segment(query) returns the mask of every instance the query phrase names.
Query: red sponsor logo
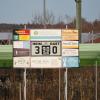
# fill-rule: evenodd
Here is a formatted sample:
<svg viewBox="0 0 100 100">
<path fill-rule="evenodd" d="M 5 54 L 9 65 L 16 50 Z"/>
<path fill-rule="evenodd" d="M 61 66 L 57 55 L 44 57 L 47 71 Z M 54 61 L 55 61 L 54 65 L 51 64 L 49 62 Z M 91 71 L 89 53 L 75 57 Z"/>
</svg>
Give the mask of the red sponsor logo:
<svg viewBox="0 0 100 100">
<path fill-rule="evenodd" d="M 21 30 L 16 30 L 15 32 L 20 35 L 29 35 L 30 34 L 30 30 L 26 30 L 25 29 Z"/>
</svg>

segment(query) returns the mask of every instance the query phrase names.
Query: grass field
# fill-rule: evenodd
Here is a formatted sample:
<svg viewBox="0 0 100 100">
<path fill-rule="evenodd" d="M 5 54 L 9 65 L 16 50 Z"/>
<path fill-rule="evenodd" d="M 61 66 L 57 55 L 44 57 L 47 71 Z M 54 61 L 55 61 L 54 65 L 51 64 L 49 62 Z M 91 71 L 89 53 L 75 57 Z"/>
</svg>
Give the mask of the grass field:
<svg viewBox="0 0 100 100">
<path fill-rule="evenodd" d="M 96 60 L 99 67 L 100 65 L 100 44 L 81 44 L 80 47 L 80 67 L 84 67 L 95 66 L 96 62 Z M 12 67 L 13 66 L 13 62 L 12 57 L 13 56 L 12 51 L 12 45 L 0 45 L 0 68 L 5 67 L 3 68 Z"/>
<path fill-rule="evenodd" d="M 13 64 L 13 63 L 12 59 L 5 60 L 4 58 L 4 60 L 0 60 L 0 68 L 11 68 Z"/>
<path fill-rule="evenodd" d="M 96 64 L 96 60 L 97 62 L 97 64 L 100 68 L 100 58 L 99 60 L 93 59 L 80 59 L 80 66 L 83 67 L 89 67 L 94 66 L 95 68 Z"/>
<path fill-rule="evenodd" d="M 12 58 L 13 54 L 12 56 L 12 45 L 0 45 L 0 68 L 7 68 L 12 67 L 13 63 Z"/>
<path fill-rule="evenodd" d="M 80 66 L 82 67 L 85 66 L 83 67 L 87 66 L 85 67 L 94 66 L 96 65 L 96 61 L 97 61 L 97 65 L 100 66 L 100 43 L 96 43 L 98 44 L 80 44 L 80 50 L 79 48 L 80 54 Z"/>
</svg>

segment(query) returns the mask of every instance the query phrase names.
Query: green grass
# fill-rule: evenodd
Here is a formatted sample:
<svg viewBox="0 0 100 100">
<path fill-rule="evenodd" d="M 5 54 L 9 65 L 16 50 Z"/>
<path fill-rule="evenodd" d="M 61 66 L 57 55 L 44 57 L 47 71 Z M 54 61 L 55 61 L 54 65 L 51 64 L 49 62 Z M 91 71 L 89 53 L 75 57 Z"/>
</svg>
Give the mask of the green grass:
<svg viewBox="0 0 100 100">
<path fill-rule="evenodd" d="M 93 66 L 95 63 L 95 59 L 80 59 L 80 66 Z"/>
<path fill-rule="evenodd" d="M 98 67 L 100 67 L 100 59 L 80 59 L 80 67 L 84 67 L 82 66 L 87 67 L 95 66 L 96 64 L 96 60 L 97 62 Z"/>
<path fill-rule="evenodd" d="M 80 57 L 80 66 L 82 67 L 85 66 L 83 67 L 95 66 L 96 64 L 96 60 L 97 62 L 97 64 L 100 68 L 100 43 L 95 43 L 97 44 L 93 43 L 95 44 L 80 44 L 80 50 L 79 48 L 80 53 L 79 51 Z"/>
<path fill-rule="evenodd" d="M 0 60 L 5 59 L 12 59 L 12 55 L 13 57 L 12 52 L 0 52 Z"/>
<path fill-rule="evenodd" d="M 13 67 L 13 63 L 12 59 L 6 60 L 5 59 L 3 60 L 4 59 L 0 60 L 0 68 L 12 68 Z"/>
<path fill-rule="evenodd" d="M 12 51 L 12 45 L 0 45 L 0 68 L 9 68 L 13 67 L 13 63 L 12 56 L 13 56 Z"/>
<path fill-rule="evenodd" d="M 13 50 L 12 45 L 0 45 L 0 52 L 12 52 Z"/>
</svg>

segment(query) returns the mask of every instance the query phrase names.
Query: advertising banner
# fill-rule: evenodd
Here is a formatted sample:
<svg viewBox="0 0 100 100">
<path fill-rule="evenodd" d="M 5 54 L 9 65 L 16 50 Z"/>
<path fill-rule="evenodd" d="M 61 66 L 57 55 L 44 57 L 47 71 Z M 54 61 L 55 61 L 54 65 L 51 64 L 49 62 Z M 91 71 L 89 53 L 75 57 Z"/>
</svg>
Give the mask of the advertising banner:
<svg viewBox="0 0 100 100">
<path fill-rule="evenodd" d="M 62 61 L 61 57 L 31 57 L 31 68 L 61 68 L 62 66 Z"/>
<path fill-rule="evenodd" d="M 79 46 L 79 42 L 77 41 L 62 41 L 62 49 L 74 48 L 72 49 L 77 48 L 78 50 Z"/>
<path fill-rule="evenodd" d="M 62 49 L 62 56 L 78 56 L 79 54 L 79 53 L 78 49 Z"/>
<path fill-rule="evenodd" d="M 48 29 L 33 29 L 35 30 L 31 30 L 30 33 L 30 40 L 35 41 L 41 40 L 40 41 L 42 40 L 43 41 L 48 41 L 57 40 L 61 40 L 61 30 L 59 29 L 50 29 L 52 30 Z"/>
<path fill-rule="evenodd" d="M 16 35 L 30 35 L 30 30 L 24 29 L 17 29 L 13 31 L 13 34 Z"/>
<path fill-rule="evenodd" d="M 76 40 L 78 41 L 79 40 L 78 31 L 79 30 L 69 30 L 66 29 L 62 30 L 62 40 L 65 41 L 70 41 L 73 40 L 71 41 Z"/>
<path fill-rule="evenodd" d="M 79 67 L 79 57 L 63 57 L 63 67 Z"/>
<path fill-rule="evenodd" d="M 13 41 L 13 48 L 21 48 L 30 49 L 30 42 L 28 41 Z"/>
<path fill-rule="evenodd" d="M 19 35 L 19 40 L 22 41 L 26 41 L 30 40 L 30 35 Z"/>
<path fill-rule="evenodd" d="M 16 41 L 26 41 L 30 40 L 30 30 L 22 29 L 17 29 L 13 31 L 13 40 Z"/>
<path fill-rule="evenodd" d="M 30 68 L 30 57 L 13 57 L 13 67 L 16 68 Z"/>
</svg>

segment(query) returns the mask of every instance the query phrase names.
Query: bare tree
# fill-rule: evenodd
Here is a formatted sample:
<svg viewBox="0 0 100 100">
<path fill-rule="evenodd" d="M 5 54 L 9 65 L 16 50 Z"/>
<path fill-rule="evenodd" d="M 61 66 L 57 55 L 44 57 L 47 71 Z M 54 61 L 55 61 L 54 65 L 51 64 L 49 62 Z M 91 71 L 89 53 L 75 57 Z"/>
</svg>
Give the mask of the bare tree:
<svg viewBox="0 0 100 100">
<path fill-rule="evenodd" d="M 37 24 L 43 24 L 43 18 L 42 14 L 35 14 L 32 20 L 32 23 Z"/>
<path fill-rule="evenodd" d="M 65 17 L 65 23 L 68 24 L 74 21 L 74 18 L 73 18 L 66 14 Z"/>
<path fill-rule="evenodd" d="M 47 10 L 46 17 L 46 24 L 54 24 L 55 22 L 55 17 L 53 13 L 51 11 L 51 13 L 48 11 Z"/>
<path fill-rule="evenodd" d="M 64 23 L 64 22 L 63 18 L 64 20 L 63 16 L 59 16 L 57 20 L 57 23 L 60 24 Z"/>
<path fill-rule="evenodd" d="M 46 14 L 46 24 L 54 24 L 55 20 L 55 17 L 53 13 L 48 11 L 47 9 Z M 35 14 L 33 18 L 32 23 L 37 24 L 43 24 L 44 19 L 43 14 Z"/>
</svg>

